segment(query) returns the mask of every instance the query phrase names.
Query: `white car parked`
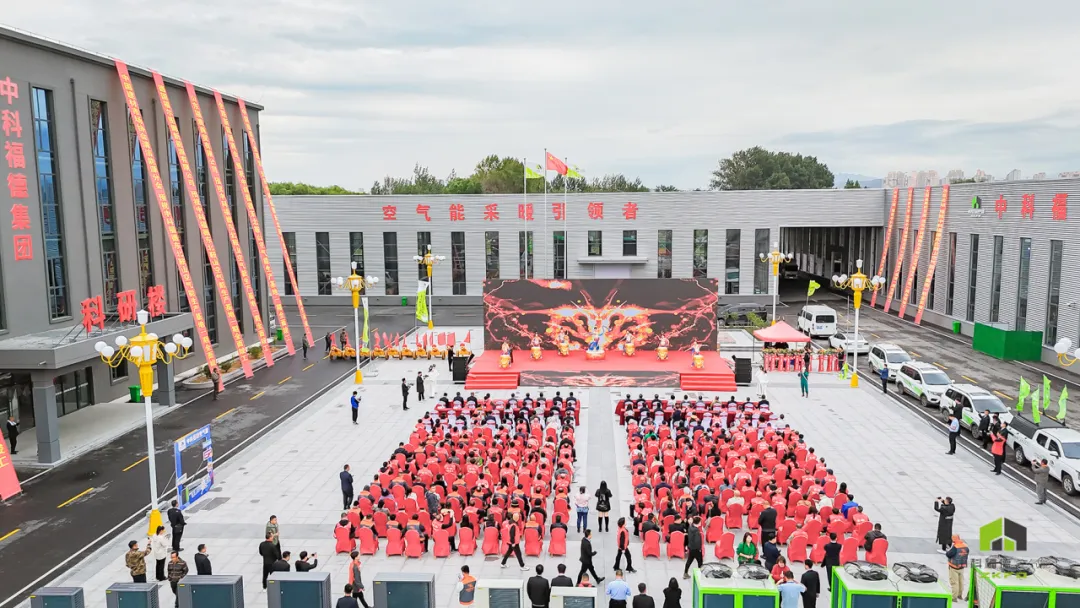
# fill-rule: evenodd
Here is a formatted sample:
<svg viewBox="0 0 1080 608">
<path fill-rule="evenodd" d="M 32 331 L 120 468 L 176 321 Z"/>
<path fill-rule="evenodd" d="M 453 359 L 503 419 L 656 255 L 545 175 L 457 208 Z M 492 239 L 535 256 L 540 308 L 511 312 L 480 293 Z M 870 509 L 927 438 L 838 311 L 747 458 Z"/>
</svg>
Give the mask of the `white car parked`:
<svg viewBox="0 0 1080 608">
<path fill-rule="evenodd" d="M 872 346 L 867 357 L 869 366 L 871 370 L 874 374 L 878 374 L 882 368 L 888 368 L 889 378 L 890 381 L 895 381 L 898 373 L 902 365 L 913 360 L 908 353 L 894 344 L 884 343 L 880 343 Z"/>
<path fill-rule="evenodd" d="M 1012 424 L 1014 416 L 998 397 L 985 389 L 972 384 L 955 384 L 948 387 L 940 403 L 940 407 L 942 418 L 947 421 L 950 414 L 956 414 L 962 427 L 966 428 L 971 432 L 972 438 L 977 440 L 981 438 L 978 428 L 983 414 L 988 410 L 992 416 L 996 414 L 1001 422 Z"/>
<path fill-rule="evenodd" d="M 924 362 L 911 361 L 902 365 L 896 377 L 897 386 L 901 394 L 908 394 L 919 400 L 922 407 L 938 406 L 942 397 L 953 382 L 948 375 L 935 366 Z"/>
<path fill-rule="evenodd" d="M 870 350 L 870 346 L 868 341 L 861 337 L 856 341 L 854 333 L 839 331 L 829 337 L 830 347 L 834 349 L 842 349 L 848 353 L 857 353 L 861 355 L 867 354 Z"/>
</svg>

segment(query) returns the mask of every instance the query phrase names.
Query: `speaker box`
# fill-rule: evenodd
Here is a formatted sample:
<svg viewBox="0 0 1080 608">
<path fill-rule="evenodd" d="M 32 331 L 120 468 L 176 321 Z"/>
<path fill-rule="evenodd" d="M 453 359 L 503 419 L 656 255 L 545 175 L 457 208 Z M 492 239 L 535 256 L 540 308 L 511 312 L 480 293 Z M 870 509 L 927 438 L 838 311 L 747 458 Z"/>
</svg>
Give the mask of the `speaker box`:
<svg viewBox="0 0 1080 608">
<path fill-rule="evenodd" d="M 735 369 L 735 381 L 738 386 L 749 386 L 752 382 L 753 374 L 751 357 L 734 357 Z"/>
<path fill-rule="evenodd" d="M 268 579 L 268 608 L 330 608 L 332 600 L 330 585 L 330 573 L 323 571 L 310 571 L 306 572 L 272 572 Z"/>
<path fill-rule="evenodd" d="M 196 575 L 184 577 L 178 584 L 179 608 L 244 608 L 243 578 L 238 575 L 221 575 L 205 576 Z"/>
<path fill-rule="evenodd" d="M 435 575 L 430 573 L 389 572 L 377 574 L 374 580 L 374 608 L 435 608 L 436 604 L 435 599 L 434 585 Z"/>
<path fill-rule="evenodd" d="M 68 587 L 54 587 L 52 588 L 42 588 L 37 590 L 30 596 L 31 604 L 31 608 L 85 608 L 85 602 L 82 588 Z"/>
<path fill-rule="evenodd" d="M 115 583 L 106 590 L 106 602 L 107 608 L 160 608 L 159 585 L 155 583 Z"/>
</svg>

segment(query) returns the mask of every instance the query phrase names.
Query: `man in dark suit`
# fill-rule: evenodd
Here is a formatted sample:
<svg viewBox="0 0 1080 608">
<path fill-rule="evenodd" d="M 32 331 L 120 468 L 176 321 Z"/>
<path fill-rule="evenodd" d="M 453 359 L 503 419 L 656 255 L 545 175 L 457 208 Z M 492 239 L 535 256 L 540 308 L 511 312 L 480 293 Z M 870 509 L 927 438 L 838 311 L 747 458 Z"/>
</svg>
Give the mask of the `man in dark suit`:
<svg viewBox="0 0 1080 608">
<path fill-rule="evenodd" d="M 584 538 L 581 540 L 579 561 L 581 562 L 581 569 L 576 580 L 580 583 L 582 576 L 588 572 L 593 578 L 597 585 L 605 579 L 596 574 L 593 563 L 593 557 L 598 553 L 592 549 L 591 538 L 591 530 L 587 528 L 584 532 Z"/>
<path fill-rule="evenodd" d="M 824 550 L 824 557 L 822 564 L 826 570 L 828 590 L 831 591 L 831 587 L 832 569 L 841 565 L 840 558 L 840 554 L 843 546 L 837 542 L 837 535 L 834 533 L 829 533 L 830 542 L 825 545 Z"/>
<path fill-rule="evenodd" d="M 527 595 L 533 608 L 548 608 L 550 603 L 550 586 L 548 581 L 542 575 L 544 570 L 543 565 L 537 565 L 535 569 L 536 574 L 528 579 L 526 586 Z"/>
<path fill-rule="evenodd" d="M 182 551 L 181 540 L 186 523 L 183 515 L 181 511 L 178 507 L 178 501 L 174 498 L 171 502 L 171 507 L 167 512 L 167 516 L 172 528 L 172 550 L 178 552 Z"/>
<path fill-rule="evenodd" d="M 978 426 L 979 435 L 981 440 L 983 449 L 988 449 L 990 441 L 990 432 L 992 417 L 989 410 L 985 410 L 980 418 Z"/>
<path fill-rule="evenodd" d="M 551 582 L 551 587 L 574 587 L 574 581 L 565 575 L 566 569 L 566 565 L 561 563 L 557 567 L 558 574 Z"/>
<path fill-rule="evenodd" d="M 761 530 L 761 539 L 770 538 L 776 536 L 777 511 L 771 504 L 761 511 L 758 518 L 758 523 Z"/>
<path fill-rule="evenodd" d="M 205 544 L 199 544 L 197 548 L 197 553 L 194 558 L 194 562 L 196 567 L 196 575 L 212 575 L 212 566 L 207 552 L 207 548 Z"/>
<path fill-rule="evenodd" d="M 291 569 L 289 562 L 291 555 L 290 551 L 284 551 L 276 561 L 272 565 L 272 572 L 289 572 Z"/>
<path fill-rule="evenodd" d="M 8 437 L 10 444 L 10 452 L 13 454 L 17 454 L 17 439 L 19 435 L 19 423 L 15 421 L 13 414 L 6 422 Z"/>
<path fill-rule="evenodd" d="M 425 397 L 425 390 L 423 377 L 422 373 L 418 371 L 415 383 L 417 393 L 419 401 L 423 401 Z"/>
<path fill-rule="evenodd" d="M 260 543 L 258 551 L 263 560 L 262 586 L 265 590 L 267 587 L 267 577 L 273 570 L 273 566 L 280 556 L 278 546 L 274 541 L 274 533 L 268 532 L 264 541 Z"/>
<path fill-rule="evenodd" d="M 347 510 L 352 506 L 354 494 L 353 477 L 350 472 L 350 466 L 345 464 L 341 473 L 339 473 L 340 482 L 343 499 L 343 509 Z"/>
<path fill-rule="evenodd" d="M 310 562 L 309 559 L 309 555 L 306 551 L 302 551 L 299 555 L 299 559 L 295 562 L 294 567 L 296 572 L 306 572 L 315 569 L 318 564 L 317 552 L 310 555 Z"/>
<path fill-rule="evenodd" d="M 403 410 L 408 410 L 407 403 L 409 392 L 409 386 L 406 379 L 402 378 L 401 388 L 402 392 L 403 400 Z"/>
<path fill-rule="evenodd" d="M 806 589 L 802 594 L 803 608 L 815 608 L 817 596 L 820 594 L 820 579 L 818 573 L 813 568 L 813 560 L 807 559 L 805 563 L 806 570 L 801 577 L 800 582 Z"/>
<path fill-rule="evenodd" d="M 653 598 L 646 593 L 646 583 L 640 582 L 637 587 L 639 594 L 633 597 L 631 605 L 632 608 L 655 608 L 655 602 Z"/>
</svg>

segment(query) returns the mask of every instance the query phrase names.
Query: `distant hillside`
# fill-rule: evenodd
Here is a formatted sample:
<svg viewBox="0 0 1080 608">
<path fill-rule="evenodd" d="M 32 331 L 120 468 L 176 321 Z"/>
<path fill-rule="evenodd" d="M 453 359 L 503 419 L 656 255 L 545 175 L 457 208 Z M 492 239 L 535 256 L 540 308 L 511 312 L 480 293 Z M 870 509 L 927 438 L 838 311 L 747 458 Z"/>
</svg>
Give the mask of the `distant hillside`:
<svg viewBox="0 0 1080 608">
<path fill-rule="evenodd" d="M 859 174 L 836 173 L 834 177 L 834 186 L 837 188 L 843 188 L 848 179 L 858 181 L 861 186 L 868 188 L 879 188 L 883 187 L 883 179 Z"/>
</svg>

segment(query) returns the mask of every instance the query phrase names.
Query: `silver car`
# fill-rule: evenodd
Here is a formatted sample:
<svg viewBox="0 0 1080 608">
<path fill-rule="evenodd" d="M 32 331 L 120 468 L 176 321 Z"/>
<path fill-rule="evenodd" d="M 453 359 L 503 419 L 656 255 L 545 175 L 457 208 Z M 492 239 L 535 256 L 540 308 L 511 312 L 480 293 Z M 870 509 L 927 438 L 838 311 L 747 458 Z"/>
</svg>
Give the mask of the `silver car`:
<svg viewBox="0 0 1080 608">
<path fill-rule="evenodd" d="M 856 353 L 861 355 L 868 354 L 870 350 L 869 342 L 860 336 L 857 340 L 854 333 L 838 331 L 829 338 L 830 347 L 834 349 L 842 349 L 848 353 Z"/>
</svg>

